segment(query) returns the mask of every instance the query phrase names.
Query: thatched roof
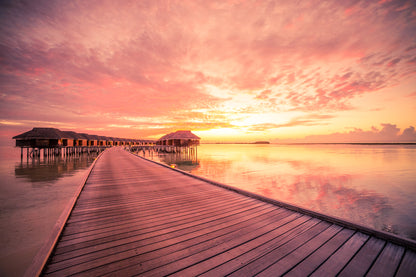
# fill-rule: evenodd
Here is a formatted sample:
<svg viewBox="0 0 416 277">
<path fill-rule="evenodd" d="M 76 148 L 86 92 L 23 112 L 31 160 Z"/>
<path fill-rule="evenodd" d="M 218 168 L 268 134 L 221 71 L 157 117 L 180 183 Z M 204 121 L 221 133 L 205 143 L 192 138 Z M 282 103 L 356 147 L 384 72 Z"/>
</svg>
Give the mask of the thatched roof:
<svg viewBox="0 0 416 277">
<path fill-rule="evenodd" d="M 90 136 L 88 134 L 84 133 L 78 133 L 79 137 L 79 139 L 90 140 Z"/>
<path fill-rule="evenodd" d="M 96 135 L 88 135 L 90 140 L 95 140 L 99 141 L 100 140 L 100 136 Z"/>
<path fill-rule="evenodd" d="M 170 140 L 177 139 L 181 139 L 200 140 L 200 137 L 199 137 L 194 134 L 189 130 L 181 130 L 171 133 L 168 134 L 160 138 L 159 141 Z"/>
<path fill-rule="evenodd" d="M 33 129 L 29 131 L 13 137 L 13 139 L 29 140 L 32 139 L 57 139 L 68 138 L 72 138 L 72 136 L 55 128 L 33 128 Z"/>
<path fill-rule="evenodd" d="M 111 139 L 105 136 L 98 136 L 100 141 L 108 141 Z"/>
<path fill-rule="evenodd" d="M 71 138 L 75 140 L 81 139 L 85 139 L 81 136 L 80 135 L 80 134 L 73 131 L 61 131 L 66 134 Z"/>
<path fill-rule="evenodd" d="M 20 140 L 43 139 L 64 139 L 85 140 L 89 140 L 121 142 L 121 141 L 126 142 L 141 142 L 145 141 L 154 142 L 150 140 L 142 140 L 122 138 L 110 137 L 105 136 L 91 135 L 84 133 L 79 133 L 72 131 L 62 131 L 58 129 L 54 128 L 40 128 L 36 127 L 29 131 L 15 136 L 14 135 L 13 139 Z"/>
</svg>

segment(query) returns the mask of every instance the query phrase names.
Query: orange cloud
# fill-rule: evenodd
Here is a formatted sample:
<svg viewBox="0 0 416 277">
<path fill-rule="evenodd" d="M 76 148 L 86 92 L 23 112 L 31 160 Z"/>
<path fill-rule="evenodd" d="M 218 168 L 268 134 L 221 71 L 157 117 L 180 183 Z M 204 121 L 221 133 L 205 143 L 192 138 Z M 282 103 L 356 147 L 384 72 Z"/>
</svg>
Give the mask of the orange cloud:
<svg viewBox="0 0 416 277">
<path fill-rule="evenodd" d="M 301 112 L 306 116 L 311 113 L 330 114 L 335 118 L 344 111 L 358 109 L 351 103 L 359 97 L 397 86 L 415 77 L 414 67 L 416 51 L 414 40 L 416 19 L 414 2 L 409 0 L 376 2 L 360 1 L 317 1 L 298 3 L 277 0 L 263 1 L 212 1 L 160 1 L 119 2 L 105 1 L 97 3 L 55 1 L 3 2 L 0 11 L 0 79 L 2 120 L 22 121 L 32 119 L 41 122 L 59 122 L 87 128 L 103 128 L 112 124 L 123 126 L 122 117 L 143 117 L 150 120 L 169 119 L 169 124 L 208 127 L 232 126 L 236 117 L 243 119 L 255 114 L 273 114 L 267 120 L 253 124 L 252 130 L 269 130 L 282 127 L 282 122 L 275 122 L 280 113 Z M 198 118 L 212 125 L 181 118 L 173 119 L 178 114 L 190 114 L 201 110 L 212 115 L 210 119 Z M 301 125 L 295 115 L 291 119 L 294 125 Z M 223 113 L 214 119 L 216 111 Z"/>
</svg>

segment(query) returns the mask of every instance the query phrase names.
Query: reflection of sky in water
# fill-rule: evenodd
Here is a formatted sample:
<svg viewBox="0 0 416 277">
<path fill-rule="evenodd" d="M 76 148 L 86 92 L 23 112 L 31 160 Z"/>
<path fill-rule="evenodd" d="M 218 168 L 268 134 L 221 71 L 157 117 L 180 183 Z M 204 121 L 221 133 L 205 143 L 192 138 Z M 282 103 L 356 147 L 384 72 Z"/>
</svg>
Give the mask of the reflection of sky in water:
<svg viewBox="0 0 416 277">
<path fill-rule="evenodd" d="M 380 145 L 237 145 L 201 145 L 198 149 L 198 157 L 199 165 L 191 169 L 183 168 L 195 174 L 279 200 L 301 206 L 313 210 L 352 221 L 378 229 L 393 232 L 416 239 L 416 165 L 416 146 Z"/>
<path fill-rule="evenodd" d="M 15 167 L 15 174 L 16 178 L 24 178 L 28 181 L 34 183 L 38 183 L 38 185 L 44 185 L 48 182 L 53 182 L 61 178 L 73 175 L 75 173 L 79 170 L 85 169 L 94 159 L 96 155 L 85 155 L 87 154 L 79 156 L 55 157 L 49 157 L 27 161 L 27 160 L 16 162 Z"/>
<path fill-rule="evenodd" d="M 58 218 L 71 199 L 84 177 L 87 169 L 93 160 L 95 156 L 83 156 L 79 158 L 60 158 L 46 159 L 42 156 L 38 159 L 27 161 L 26 156 L 20 161 L 20 149 L 9 147 L 0 147 L 0 253 L 0 276 L 21 276 L 41 246 L 48 237 Z"/>
</svg>

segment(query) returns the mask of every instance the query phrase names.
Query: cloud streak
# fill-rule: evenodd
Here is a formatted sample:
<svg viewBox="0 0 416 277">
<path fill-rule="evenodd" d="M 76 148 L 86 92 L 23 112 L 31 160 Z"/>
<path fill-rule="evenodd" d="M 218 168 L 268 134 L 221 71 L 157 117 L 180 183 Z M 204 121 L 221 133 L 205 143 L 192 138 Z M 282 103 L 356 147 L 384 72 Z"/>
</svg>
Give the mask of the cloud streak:
<svg viewBox="0 0 416 277">
<path fill-rule="evenodd" d="M 385 123 L 387 124 L 381 124 L 381 128 L 373 127 L 369 130 L 364 130 L 355 128 L 349 132 L 341 133 L 342 132 L 337 133 L 322 135 L 314 135 L 308 136 L 302 139 L 289 140 L 285 142 L 305 143 L 303 142 L 312 143 L 332 142 L 339 143 L 416 143 L 416 132 L 414 127 L 410 126 L 404 129 L 403 131 L 394 124 Z"/>
<path fill-rule="evenodd" d="M 46 1 L 3 1 L 0 13 L 0 79 L 2 120 L 24 121 L 30 119 L 46 123 L 54 121 L 76 125 L 82 128 L 101 128 L 112 124 L 129 125 L 118 122 L 118 118 L 138 117 L 170 120 L 159 128 L 176 128 L 172 125 L 187 126 L 186 122 L 194 122 L 189 126 L 201 129 L 215 127 L 234 127 L 233 121 L 236 116 L 243 120 L 254 114 L 269 113 L 270 117 L 262 122 L 253 123 L 249 130 L 269 130 L 287 126 L 324 125 L 339 112 L 356 110 L 353 99 L 396 86 L 415 77 L 416 41 L 416 5 L 412 0 L 376 2 L 361 1 L 289 3 L 285 1 L 210 1 L 162 1 L 125 1 L 121 4 L 112 1 L 88 2 Z M 200 109 L 211 115 L 221 111 L 223 115 L 203 122 Z M 293 113 L 286 123 L 278 123 L 279 114 Z M 321 122 L 301 119 L 311 117 L 318 113 L 324 115 Z M 182 113 L 191 118 L 171 120 Z"/>
</svg>

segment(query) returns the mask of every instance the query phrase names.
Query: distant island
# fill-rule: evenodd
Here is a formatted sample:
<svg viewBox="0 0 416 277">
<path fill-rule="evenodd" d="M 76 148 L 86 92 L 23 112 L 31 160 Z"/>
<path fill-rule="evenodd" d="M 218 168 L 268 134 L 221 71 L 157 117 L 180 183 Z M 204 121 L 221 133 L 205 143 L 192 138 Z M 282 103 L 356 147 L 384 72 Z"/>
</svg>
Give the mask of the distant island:
<svg viewBox="0 0 416 277">
<path fill-rule="evenodd" d="M 270 144 L 270 142 L 268 141 L 257 141 L 252 144 Z"/>
</svg>

